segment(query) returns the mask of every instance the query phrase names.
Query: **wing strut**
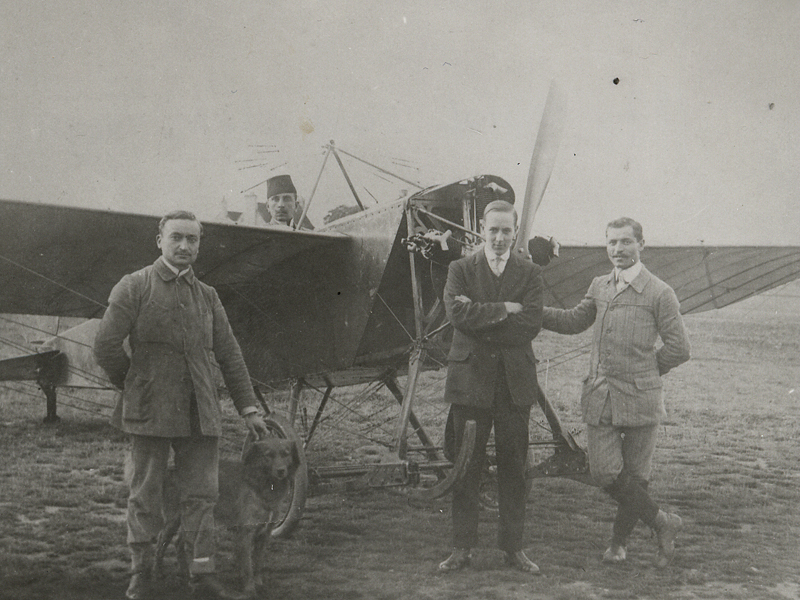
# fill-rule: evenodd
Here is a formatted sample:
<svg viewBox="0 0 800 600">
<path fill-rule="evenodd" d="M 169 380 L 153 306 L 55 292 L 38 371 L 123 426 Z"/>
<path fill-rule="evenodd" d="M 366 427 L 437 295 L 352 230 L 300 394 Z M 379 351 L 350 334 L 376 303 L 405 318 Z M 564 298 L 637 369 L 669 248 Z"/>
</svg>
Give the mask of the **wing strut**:
<svg viewBox="0 0 800 600">
<path fill-rule="evenodd" d="M 374 168 L 381 172 L 397 179 L 403 182 L 413 186 L 420 190 L 425 188 L 418 183 L 408 180 L 365 160 L 358 157 L 346 151 L 339 148 L 338 151 L 373 168 Z M 333 139 L 331 142 L 331 148 L 333 145 Z"/>
<path fill-rule="evenodd" d="M 307 202 L 304 208 L 300 219 L 298 222 L 297 227 L 299 228 L 304 221 L 308 212 L 309 208 L 314 197 L 323 172 L 328 159 L 331 153 L 332 149 L 328 148 L 323 160 L 323 162 L 318 175 L 311 193 Z"/>
<path fill-rule="evenodd" d="M 359 197 L 349 176 L 336 150 L 333 139 L 327 147 L 333 154 L 344 176 L 349 187 L 361 211 L 365 211 L 365 208 Z"/>
</svg>

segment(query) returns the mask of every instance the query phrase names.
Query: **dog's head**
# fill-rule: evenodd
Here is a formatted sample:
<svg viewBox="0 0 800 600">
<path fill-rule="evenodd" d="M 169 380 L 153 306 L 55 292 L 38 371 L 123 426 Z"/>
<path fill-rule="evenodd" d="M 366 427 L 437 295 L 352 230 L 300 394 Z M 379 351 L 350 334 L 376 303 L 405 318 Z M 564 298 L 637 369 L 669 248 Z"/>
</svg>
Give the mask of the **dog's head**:
<svg viewBox="0 0 800 600">
<path fill-rule="evenodd" d="M 287 439 L 273 437 L 269 437 L 252 443 L 243 454 L 243 463 L 248 480 L 273 483 L 281 482 L 292 479 L 300 463 L 299 451 L 295 442 Z"/>
</svg>

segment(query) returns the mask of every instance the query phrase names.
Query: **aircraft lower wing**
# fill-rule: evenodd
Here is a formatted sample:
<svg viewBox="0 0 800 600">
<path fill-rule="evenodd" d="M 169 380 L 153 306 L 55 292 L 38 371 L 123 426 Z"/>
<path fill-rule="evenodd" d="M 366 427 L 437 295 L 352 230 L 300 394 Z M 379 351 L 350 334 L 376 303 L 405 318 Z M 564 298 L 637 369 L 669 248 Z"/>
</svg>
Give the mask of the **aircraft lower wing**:
<svg viewBox="0 0 800 600">
<path fill-rule="evenodd" d="M 102 317 L 111 288 L 125 275 L 152 263 L 161 254 L 156 245 L 159 217 L 4 200 L 0 200 L 0 298 L 0 313 L 12 313 L 87 317 Z M 261 228 L 205 223 L 200 255 L 194 270 L 204 281 L 224 283 L 255 277 L 291 256 L 316 248 L 320 249 L 343 244 L 347 238 L 339 234 L 293 231 L 287 228 Z"/>
<path fill-rule="evenodd" d="M 370 315 L 404 212 L 404 203 L 399 203 L 351 216 L 325 232 L 204 223 L 200 254 L 193 268 L 199 278 L 217 289 L 253 378 L 262 381 L 281 381 L 309 373 L 335 371 L 352 366 Z M 152 263 L 161 254 L 155 243 L 159 217 L 22 202 L 0 200 L 0 313 L 101 318 L 111 289 L 123 276 Z M 76 333 L 84 354 L 93 341 L 93 327 L 89 325 Z"/>
<path fill-rule="evenodd" d="M 690 246 L 660 247 L 648 246 L 642 253 L 642 261 L 650 271 L 670 285 L 675 291 L 681 304 L 682 314 L 688 314 L 723 307 L 794 280 L 800 277 L 800 246 Z M 611 268 L 605 247 L 575 246 L 561 246 L 558 258 L 552 261 L 543 271 L 545 287 L 545 305 L 570 309 L 581 301 L 593 278 L 610 272 Z"/>
</svg>

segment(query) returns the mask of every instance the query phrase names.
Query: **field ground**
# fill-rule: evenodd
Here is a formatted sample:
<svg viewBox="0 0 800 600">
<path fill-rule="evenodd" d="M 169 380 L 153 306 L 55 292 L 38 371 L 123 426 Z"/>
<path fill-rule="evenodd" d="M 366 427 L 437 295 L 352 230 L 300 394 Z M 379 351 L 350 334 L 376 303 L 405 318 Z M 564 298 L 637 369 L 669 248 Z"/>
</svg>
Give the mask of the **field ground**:
<svg viewBox="0 0 800 600">
<path fill-rule="evenodd" d="M 664 379 L 669 418 L 662 429 L 651 486 L 656 500 L 681 514 L 686 524 L 672 566 L 660 571 L 651 566 L 656 540 L 640 525 L 632 540 L 626 565 L 612 568 L 599 562 L 610 534 L 614 505 L 599 490 L 564 479 L 535 480 L 528 502 L 527 552 L 541 567 L 543 576 L 530 577 L 505 569 L 495 543 L 495 514 L 486 510 L 481 523 L 481 546 L 475 550 L 472 569 L 458 574 L 437 575 L 435 567 L 448 553 L 450 532 L 449 499 L 413 502 L 399 490 L 371 490 L 310 496 L 302 524 L 291 539 L 274 541 L 269 569 L 270 585 L 262 597 L 278 599 L 541 599 L 570 600 L 604 598 L 641 599 L 800 599 L 800 322 L 799 285 L 724 310 L 687 317 L 694 358 Z M 62 395 L 60 424 L 43 426 L 44 401 L 31 388 L 16 384 L 0 391 L 0 445 L 4 458 L 0 473 L 0 600 L 122 598 L 128 580 L 124 517 L 125 491 L 121 477 L 125 439 L 105 423 L 109 396 Z M 579 431 L 576 401 L 587 358 L 564 353 L 589 341 L 585 336 L 568 338 L 543 333 L 536 342 L 537 356 L 552 359 L 542 381 L 566 424 Z M 168 577 L 163 583 L 160 598 L 185 598 L 170 556 Z M 222 533 L 220 560 L 223 577 L 235 584 L 229 537 Z M 233 451 L 243 430 L 232 417 L 226 444 Z M 320 451 L 309 453 L 313 465 Z"/>
</svg>

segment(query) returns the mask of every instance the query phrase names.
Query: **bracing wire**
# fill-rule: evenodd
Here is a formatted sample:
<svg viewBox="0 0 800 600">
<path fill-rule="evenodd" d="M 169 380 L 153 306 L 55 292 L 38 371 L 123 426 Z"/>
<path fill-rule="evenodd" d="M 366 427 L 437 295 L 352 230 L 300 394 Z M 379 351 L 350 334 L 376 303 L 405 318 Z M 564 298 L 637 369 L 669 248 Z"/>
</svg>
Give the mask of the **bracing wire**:
<svg viewBox="0 0 800 600">
<path fill-rule="evenodd" d="M 86 300 L 104 309 L 107 308 L 107 305 L 87 296 L 60 283 L 9 258 L 3 255 L 0 255 L 0 259 L 4 260 L 9 263 L 46 281 L 63 289 L 68 292 Z"/>
</svg>

